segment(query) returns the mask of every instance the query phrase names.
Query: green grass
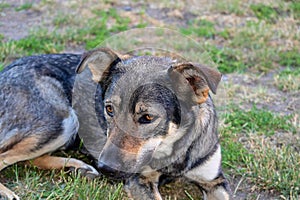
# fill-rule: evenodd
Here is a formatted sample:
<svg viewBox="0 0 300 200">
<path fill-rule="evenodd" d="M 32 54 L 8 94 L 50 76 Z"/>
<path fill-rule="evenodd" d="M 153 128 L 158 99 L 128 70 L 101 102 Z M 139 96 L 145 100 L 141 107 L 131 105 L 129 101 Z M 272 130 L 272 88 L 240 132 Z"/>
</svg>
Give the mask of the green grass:
<svg viewBox="0 0 300 200">
<path fill-rule="evenodd" d="M 254 106 L 248 111 L 246 111 L 236 107 L 232 109 L 232 112 L 226 114 L 224 124 L 233 132 L 242 132 L 246 133 L 253 132 L 264 135 L 268 136 L 272 135 L 277 131 L 288 131 L 296 133 L 296 129 L 291 122 L 292 115 L 279 116 L 269 111 L 263 109 L 259 109 Z"/>
<path fill-rule="evenodd" d="M 220 49 L 214 46 L 208 45 L 205 48 L 213 61 L 215 62 L 218 67 L 218 70 L 223 73 L 242 72 L 243 72 L 247 69 L 247 65 L 243 62 L 242 52 L 235 49 L 229 48 L 220 48 Z"/>
<path fill-rule="evenodd" d="M 17 57 L 21 55 L 23 56 L 28 55 L 37 54 L 52 53 L 56 53 L 62 51 L 64 48 L 65 43 L 64 39 L 61 35 L 53 33 L 49 34 L 49 31 L 46 29 L 38 29 L 38 30 L 31 32 L 29 36 L 26 37 L 19 40 L 11 40 L 0 44 L 0 49 L 1 53 L 0 58 L 0 62 L 4 62 L 9 55 L 12 55 Z"/>
<path fill-rule="evenodd" d="M 86 44 L 86 49 L 92 49 L 96 47 L 102 43 L 100 42 L 102 42 L 113 33 L 127 30 L 128 28 L 128 23 L 131 21 L 127 18 L 123 18 L 119 16 L 115 9 L 109 9 L 109 11 L 96 10 L 92 11 L 100 18 L 92 19 L 88 20 L 88 24 L 85 28 L 78 31 L 78 36 L 79 41 L 81 37 L 85 35 L 91 35 L 87 38 L 82 39 Z M 107 22 L 109 18 L 114 18 L 115 22 L 112 27 L 108 28 L 107 26 Z"/>
<path fill-rule="evenodd" d="M 7 3 L 2 3 L 1 1 L 0 6 L 0 12 L 2 12 L 5 8 L 9 8 L 11 6 Z"/>
<path fill-rule="evenodd" d="M 244 61 L 248 68 L 254 69 L 259 72 L 267 72 L 275 68 L 278 57 L 278 49 L 271 47 L 268 45 L 274 36 L 270 30 L 272 26 L 263 22 L 248 21 L 245 26 L 239 29 L 235 34 L 230 42 L 230 46 L 236 49 L 243 49 L 243 55 L 245 55 Z"/>
<path fill-rule="evenodd" d="M 31 3 L 25 3 L 20 6 L 14 9 L 18 12 L 19 11 L 31 9 L 33 4 Z"/>
<path fill-rule="evenodd" d="M 284 68 L 284 69 L 274 76 L 274 83 L 280 90 L 284 91 L 288 91 L 290 92 L 300 90 L 300 51 L 296 49 L 293 50 L 281 52 L 279 54 L 279 59 L 278 64 L 286 68 Z"/>
<path fill-rule="evenodd" d="M 128 18 L 121 18 L 118 14 L 115 9 L 111 9 L 108 11 L 94 11 L 97 17 L 85 20 L 86 25 L 84 27 L 72 28 L 68 28 L 63 31 L 57 31 L 56 29 L 51 32 L 46 28 L 37 28 L 32 30 L 28 36 L 19 40 L 11 40 L 4 42 L 0 44 L 0 62 L 4 62 L 8 55 L 23 55 L 21 56 L 36 54 L 55 53 L 60 52 L 64 50 L 67 44 L 71 43 L 79 45 L 85 44 L 86 49 L 93 49 L 99 45 L 107 38 L 112 34 L 117 32 L 124 31 L 128 29 L 128 23 L 130 22 Z M 53 22 L 57 27 L 62 26 L 69 23 L 72 19 L 63 15 L 58 14 L 54 19 Z M 117 21 L 109 29 L 107 26 L 107 21 L 111 18 Z"/>
<path fill-rule="evenodd" d="M 299 91 L 300 89 L 300 67 L 296 68 L 293 68 L 287 67 L 276 75 L 274 77 L 274 82 L 277 87 L 281 90 L 286 92 Z"/>
<path fill-rule="evenodd" d="M 262 3 L 258 3 L 260 4 L 254 4 L 250 5 L 250 9 L 251 9 L 256 17 L 261 20 L 272 21 L 274 22 L 278 16 L 277 12 L 276 11 L 273 7 L 266 5 Z"/>
<path fill-rule="evenodd" d="M 31 33 L 28 37 L 21 39 L 15 42 L 17 47 L 29 53 L 29 54 L 38 53 L 54 53 L 62 51 L 64 48 L 64 42 L 62 36 L 55 32 L 49 34 L 49 31 L 46 29 L 40 29 L 36 31 Z"/>
<path fill-rule="evenodd" d="M 296 153 L 294 149 L 288 146 L 285 146 L 281 148 L 272 147 L 265 144 L 257 142 L 257 149 L 249 156 L 245 157 L 244 161 L 246 165 L 250 179 L 258 185 L 262 190 L 266 190 L 275 189 L 283 195 L 288 196 L 292 199 L 296 199 L 299 198 L 300 187 L 299 172 L 290 166 L 295 166 L 299 165 L 300 155 Z"/>
<path fill-rule="evenodd" d="M 4 35 L 2 34 L 0 34 L 0 39 L 1 43 L 3 39 L 4 41 Z"/>
<path fill-rule="evenodd" d="M 221 31 L 217 31 L 215 28 L 215 24 L 213 22 L 206 20 L 203 19 L 199 20 L 194 20 L 188 23 L 188 26 L 184 28 L 180 28 L 180 32 L 185 35 L 190 35 L 198 37 L 210 38 L 214 38 L 217 36 L 224 38 L 224 39 L 228 39 L 230 35 L 229 34 L 228 30 L 225 29 Z"/>
<path fill-rule="evenodd" d="M 131 21 L 127 18 L 123 18 L 119 16 L 115 9 L 110 9 L 107 11 L 97 10 L 93 10 L 93 13 L 97 16 L 94 18 L 90 18 L 85 21 L 86 25 L 83 27 L 75 29 L 69 29 L 63 34 L 63 38 L 67 38 L 68 42 L 72 42 L 76 44 L 84 43 L 87 50 L 92 49 L 98 46 L 107 38 L 112 34 L 117 32 L 124 31 L 128 29 L 128 23 Z M 109 19 L 114 19 L 115 23 L 110 27 L 106 26 Z M 66 19 L 56 19 L 55 23 L 62 24 Z"/>
<path fill-rule="evenodd" d="M 205 20 L 199 20 L 191 22 L 187 28 L 181 28 L 181 33 L 185 35 L 189 35 L 194 34 L 199 37 L 205 37 L 207 38 L 214 37 L 215 33 L 216 35 L 216 29 L 215 31 L 214 25 L 212 22 Z"/>
<path fill-rule="evenodd" d="M 289 5 L 289 9 L 291 10 L 292 14 L 294 17 L 294 18 L 299 19 L 300 17 L 300 2 L 292 1 L 291 1 Z"/>
<path fill-rule="evenodd" d="M 102 177 L 92 180 L 82 177 L 77 173 L 69 173 L 57 170 L 47 171 L 40 170 L 33 167 L 28 167 L 21 164 L 15 164 L 2 172 L 1 176 L 9 180 L 5 185 L 11 189 L 23 199 L 29 199 L 36 200 L 43 199 L 52 200 L 57 199 L 66 200 L 105 199 L 113 200 L 122 199 L 127 199 L 123 192 L 121 183 L 116 183 L 112 184 L 108 182 L 108 180 Z"/>
<path fill-rule="evenodd" d="M 295 49 L 293 50 L 282 52 L 279 53 L 280 61 L 279 59 L 279 64 L 283 66 L 290 67 L 300 68 L 300 50 Z"/>
<path fill-rule="evenodd" d="M 4 64 L 2 63 L 0 63 L 0 71 L 2 71 L 4 67 Z"/>
<path fill-rule="evenodd" d="M 221 13 L 231 14 L 235 14 L 236 15 L 241 16 L 245 14 L 245 12 L 242 7 L 241 4 L 242 3 L 241 0 L 229 0 L 225 1 L 217 1 L 213 3 L 214 10 L 216 10 Z"/>
<path fill-rule="evenodd" d="M 293 132 L 297 129 L 290 121 L 290 117 L 284 116 L 283 117 L 265 110 L 260 110 L 254 107 L 250 111 L 241 110 L 236 106 L 227 113 L 223 114 L 221 118 L 225 119 L 224 125 L 221 129 L 221 138 L 223 161 L 223 166 L 233 174 L 246 177 L 246 180 L 258 186 L 259 190 L 267 190 L 265 191 L 276 190 L 281 194 L 292 199 L 297 199 L 299 196 L 300 181 L 298 172 L 292 166 L 299 166 L 300 154 L 295 151 L 293 147 L 289 146 L 277 147 L 272 146 L 267 142 L 268 138 L 276 132 Z M 240 136 L 245 134 L 250 136 L 244 138 L 243 142 L 242 144 L 239 140 Z M 264 141 L 260 136 L 264 134 Z M 245 147 L 243 143 L 249 144 Z"/>
<path fill-rule="evenodd" d="M 76 21 L 76 16 L 61 12 L 58 12 L 54 18 L 53 21 L 53 23 L 55 26 L 56 27 L 70 26 L 79 25 L 80 22 L 78 21 Z"/>
</svg>

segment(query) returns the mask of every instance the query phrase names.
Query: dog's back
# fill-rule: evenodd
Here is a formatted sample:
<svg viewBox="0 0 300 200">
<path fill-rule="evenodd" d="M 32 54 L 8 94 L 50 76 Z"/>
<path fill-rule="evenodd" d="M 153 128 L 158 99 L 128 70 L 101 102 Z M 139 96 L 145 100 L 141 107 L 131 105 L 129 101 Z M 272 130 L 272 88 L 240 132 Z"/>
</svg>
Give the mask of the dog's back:
<svg viewBox="0 0 300 200">
<path fill-rule="evenodd" d="M 0 75 L 0 97 L 1 101 L 0 108 L 0 152 L 4 152 L 24 138 L 28 137 L 32 134 L 40 134 L 48 131 L 52 138 L 58 137 L 60 133 L 63 119 L 69 115 L 69 107 L 71 104 L 71 92 L 74 79 L 76 64 L 79 62 L 80 56 L 74 55 L 48 55 L 46 56 L 37 56 L 27 57 L 16 61 L 3 70 Z M 35 133 L 31 133 L 34 128 Z M 45 138 L 43 142 L 47 142 Z"/>
</svg>

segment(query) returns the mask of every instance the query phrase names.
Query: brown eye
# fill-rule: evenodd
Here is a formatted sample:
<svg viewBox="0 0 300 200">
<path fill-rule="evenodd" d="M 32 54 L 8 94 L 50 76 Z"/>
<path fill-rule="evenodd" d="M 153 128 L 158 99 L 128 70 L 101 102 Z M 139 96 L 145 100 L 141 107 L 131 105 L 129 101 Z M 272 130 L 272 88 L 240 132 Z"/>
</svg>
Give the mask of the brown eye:
<svg viewBox="0 0 300 200">
<path fill-rule="evenodd" d="M 145 114 L 145 119 L 149 121 L 153 120 L 153 116 L 151 116 L 147 114 L 146 116 Z"/>
<path fill-rule="evenodd" d="M 108 115 L 112 117 L 113 115 L 114 110 L 112 106 L 110 105 L 108 105 L 104 108 L 106 108 L 106 111 Z"/>
<path fill-rule="evenodd" d="M 150 123 L 154 120 L 154 116 L 149 114 L 147 114 L 143 115 L 143 116 L 139 118 L 138 122 L 142 124 L 146 124 Z"/>
</svg>

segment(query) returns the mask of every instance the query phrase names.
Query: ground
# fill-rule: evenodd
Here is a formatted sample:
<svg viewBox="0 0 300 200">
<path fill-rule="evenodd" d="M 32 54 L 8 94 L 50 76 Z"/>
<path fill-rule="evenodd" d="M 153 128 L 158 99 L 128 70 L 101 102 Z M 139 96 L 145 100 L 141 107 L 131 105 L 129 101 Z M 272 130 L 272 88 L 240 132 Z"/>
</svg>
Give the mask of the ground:
<svg viewBox="0 0 300 200">
<path fill-rule="evenodd" d="M 251 1 L 243 0 L 211 1 L 207 0 L 177 1 L 121 1 L 109 0 L 101 2 L 90 0 L 66 1 L 49 1 L 45 0 L 23 1 L 10 0 L 12 1 L 0 1 L 0 68 L 17 58 L 29 54 L 67 52 L 81 53 L 96 46 L 102 41 L 117 33 L 134 28 L 153 27 L 163 27 L 175 30 L 197 41 L 208 54 L 223 74 L 222 83 L 214 97 L 220 120 L 219 132 L 223 150 L 223 167 L 230 182 L 235 199 L 298 199 L 300 195 L 300 177 L 299 173 L 300 159 L 300 128 L 299 124 L 300 100 L 300 3 L 295 1 L 271 0 L 257 0 Z M 8 186 L 25 199 L 92 199 L 98 198 L 121 199 L 126 198 L 119 183 L 111 183 L 105 179 L 91 181 L 63 172 L 45 172 L 19 164 L 8 168 L 0 175 L 0 181 Z M 190 184 L 179 182 L 161 188 L 166 199 L 201 199 L 201 194 Z M 147 37 L 142 38 L 142 42 L 147 42 Z M 179 52 L 186 50 L 183 46 Z M 155 41 L 155 37 L 150 39 Z"/>
</svg>

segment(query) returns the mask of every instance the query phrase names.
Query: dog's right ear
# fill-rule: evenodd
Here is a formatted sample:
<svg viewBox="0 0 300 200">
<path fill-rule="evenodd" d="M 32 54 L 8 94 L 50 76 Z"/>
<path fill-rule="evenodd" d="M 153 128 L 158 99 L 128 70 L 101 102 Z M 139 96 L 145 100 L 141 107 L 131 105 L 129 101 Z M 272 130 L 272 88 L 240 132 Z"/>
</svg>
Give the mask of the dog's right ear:
<svg viewBox="0 0 300 200">
<path fill-rule="evenodd" d="M 98 49 L 92 50 L 87 52 L 82 55 L 81 60 L 76 69 L 76 73 L 80 73 L 88 66 L 91 71 L 92 75 L 92 79 L 97 83 L 100 82 L 101 78 L 104 76 L 108 73 L 108 69 L 114 64 L 115 64 L 121 60 L 120 57 L 123 57 L 109 48 L 100 48 Z"/>
<path fill-rule="evenodd" d="M 221 79 L 222 75 L 219 71 L 203 65 L 191 63 L 179 63 L 169 68 L 168 72 L 171 78 L 173 79 L 176 90 L 180 93 L 185 94 L 182 96 L 191 96 L 195 103 L 200 104 L 206 101 L 209 96 L 209 90 L 216 94 L 217 87 Z M 188 93 L 192 91 L 194 93 Z"/>
</svg>

